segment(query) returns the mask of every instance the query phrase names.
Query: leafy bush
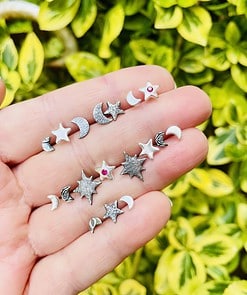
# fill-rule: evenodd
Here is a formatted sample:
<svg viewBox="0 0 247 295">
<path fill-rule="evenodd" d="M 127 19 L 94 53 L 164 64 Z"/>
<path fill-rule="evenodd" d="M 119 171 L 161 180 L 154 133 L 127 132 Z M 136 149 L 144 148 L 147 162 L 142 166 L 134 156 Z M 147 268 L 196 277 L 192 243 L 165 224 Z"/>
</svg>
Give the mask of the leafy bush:
<svg viewBox="0 0 247 295">
<path fill-rule="evenodd" d="M 197 85 L 205 90 L 212 100 L 213 110 L 212 118 L 200 127 L 209 136 L 209 151 L 207 159 L 202 165 L 184 176 L 164 190 L 174 201 L 172 217 L 167 226 L 151 241 L 144 247 L 128 258 L 112 272 L 81 294 L 138 294 L 221 295 L 246 294 L 247 286 L 247 201 L 246 197 L 247 187 L 247 105 L 246 97 L 247 89 L 247 0 L 108 0 L 84 0 L 44 1 L 34 0 L 29 2 L 17 1 L 0 1 L 0 75 L 7 85 L 6 97 L 1 107 L 33 97 L 70 83 L 87 79 L 124 67 L 142 64 L 157 64 L 167 68 L 173 74 L 178 85 L 191 84 Z"/>
</svg>

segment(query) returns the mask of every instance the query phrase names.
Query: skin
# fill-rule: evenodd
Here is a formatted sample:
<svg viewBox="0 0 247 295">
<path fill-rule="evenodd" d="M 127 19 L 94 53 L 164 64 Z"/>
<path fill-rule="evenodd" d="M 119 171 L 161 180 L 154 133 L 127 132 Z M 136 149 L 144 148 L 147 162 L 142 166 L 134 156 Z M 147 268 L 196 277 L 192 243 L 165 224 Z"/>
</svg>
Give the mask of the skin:
<svg viewBox="0 0 247 295">
<path fill-rule="evenodd" d="M 102 77 L 71 85 L 28 101 L 10 106 L 0 111 L 0 274 L 0 294 L 47 294 L 75 294 L 89 286 L 109 272 L 125 258 L 154 237 L 166 225 L 171 213 L 171 206 L 169 200 L 160 190 L 176 179 L 202 162 L 207 154 L 207 138 L 195 127 L 207 119 L 211 113 L 211 106 L 208 96 L 201 90 L 191 85 L 175 89 L 172 76 L 165 70 L 157 66 L 139 66 L 110 73 Z M 98 177 L 95 168 L 101 166 L 103 159 L 110 165 L 118 166 L 113 172 L 114 180 L 106 180 L 97 189 L 92 207 L 85 198 L 81 199 L 74 194 L 75 201 L 67 203 L 61 201 L 58 209 L 51 212 L 49 194 L 59 195 L 62 187 L 70 185 L 74 188 L 81 176 L 81 169 L 88 176 Z M 181 141 L 174 136 L 167 138 L 168 146 L 155 153 L 153 160 L 147 159 L 144 165 L 143 182 L 135 177 L 131 179 L 128 175 L 121 175 L 124 150 L 131 155 L 141 153 L 139 143 L 145 143 L 158 132 L 165 130 L 172 125 L 177 125 L 183 130 Z M 95 234 L 89 233 L 88 222 L 92 216 L 103 217 L 105 212 L 103 204 L 112 202 L 127 194 L 135 199 L 134 209 L 129 210 L 127 206 L 121 208 L 126 212 L 119 216 L 116 225 L 109 218 L 95 229 Z M 119 100 L 125 112 L 116 121 L 104 126 L 95 123 L 91 113 L 96 103 L 109 101 L 113 103 Z M 55 145 L 55 151 L 51 153 L 42 152 L 41 141 L 57 128 L 60 122 L 71 128 L 70 141 Z M 161 85 L 158 90 L 159 98 L 153 98 L 134 107 L 128 105 L 125 98 L 130 89 L 137 98 L 143 95 L 138 89 L 146 85 L 147 79 L 153 84 Z M 87 119 L 91 125 L 89 134 L 79 141 L 76 125 L 69 122 L 76 116 L 81 116 Z M 2 101 L 4 95 L 4 85 L 0 81 L 0 96 Z"/>
</svg>

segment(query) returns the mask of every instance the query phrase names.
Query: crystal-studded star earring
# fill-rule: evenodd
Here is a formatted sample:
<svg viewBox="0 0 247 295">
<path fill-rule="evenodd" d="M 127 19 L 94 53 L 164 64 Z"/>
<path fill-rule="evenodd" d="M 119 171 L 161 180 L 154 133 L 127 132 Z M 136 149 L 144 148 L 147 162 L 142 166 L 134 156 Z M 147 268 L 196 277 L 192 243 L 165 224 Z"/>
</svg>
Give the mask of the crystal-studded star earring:
<svg viewBox="0 0 247 295">
<path fill-rule="evenodd" d="M 103 219 L 111 218 L 111 219 L 115 224 L 117 221 L 118 214 L 119 215 L 124 213 L 124 211 L 118 208 L 118 202 L 116 199 L 113 203 L 109 204 L 105 204 L 104 206 L 106 211 L 104 217 L 103 215 Z"/>
</svg>

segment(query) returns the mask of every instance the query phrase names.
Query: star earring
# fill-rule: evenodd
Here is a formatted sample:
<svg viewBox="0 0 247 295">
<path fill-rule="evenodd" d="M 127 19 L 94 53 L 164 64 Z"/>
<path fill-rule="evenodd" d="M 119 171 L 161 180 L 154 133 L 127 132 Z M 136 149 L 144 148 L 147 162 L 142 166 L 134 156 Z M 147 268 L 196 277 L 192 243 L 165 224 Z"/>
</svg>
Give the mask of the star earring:
<svg viewBox="0 0 247 295">
<path fill-rule="evenodd" d="M 70 141 L 69 137 L 68 136 L 69 132 L 70 134 L 71 128 L 64 128 L 61 122 L 58 129 L 52 131 L 52 134 L 56 136 L 56 142 L 57 144 L 61 142 L 62 141 Z"/>
<path fill-rule="evenodd" d="M 159 85 L 153 85 L 149 82 L 147 82 L 145 87 L 139 88 L 140 91 L 144 93 L 144 99 L 145 101 L 150 99 L 152 97 L 158 98 L 157 90 L 159 87 Z"/>
</svg>

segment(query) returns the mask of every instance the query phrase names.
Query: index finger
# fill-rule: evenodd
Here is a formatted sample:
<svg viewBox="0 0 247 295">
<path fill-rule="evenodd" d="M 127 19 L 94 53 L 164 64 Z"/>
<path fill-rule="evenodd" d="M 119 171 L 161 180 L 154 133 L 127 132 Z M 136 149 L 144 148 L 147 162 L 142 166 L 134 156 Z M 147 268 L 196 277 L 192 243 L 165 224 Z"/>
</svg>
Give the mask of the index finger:
<svg viewBox="0 0 247 295">
<path fill-rule="evenodd" d="M 18 164 L 31 156 L 40 152 L 42 139 L 48 136 L 51 131 L 58 128 L 59 123 L 67 124 L 67 127 L 72 127 L 72 132 L 76 130 L 69 123 L 73 117 L 81 116 L 86 119 L 89 123 L 93 123 L 93 116 L 92 111 L 95 105 L 100 102 L 105 102 L 113 100 L 121 102 L 121 106 L 124 110 L 129 107 L 126 101 L 126 95 L 130 90 L 137 91 L 140 87 L 144 87 L 147 81 L 160 86 L 157 92 L 162 93 L 173 89 L 175 84 L 171 75 L 164 69 L 158 66 L 139 66 L 120 70 L 101 77 L 78 83 L 53 91 L 35 99 L 14 105 L 2 110 L 0 114 L 0 124 L 1 128 L 0 135 L 0 153 L 4 162 L 14 164 Z"/>
</svg>

